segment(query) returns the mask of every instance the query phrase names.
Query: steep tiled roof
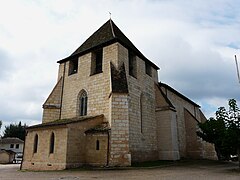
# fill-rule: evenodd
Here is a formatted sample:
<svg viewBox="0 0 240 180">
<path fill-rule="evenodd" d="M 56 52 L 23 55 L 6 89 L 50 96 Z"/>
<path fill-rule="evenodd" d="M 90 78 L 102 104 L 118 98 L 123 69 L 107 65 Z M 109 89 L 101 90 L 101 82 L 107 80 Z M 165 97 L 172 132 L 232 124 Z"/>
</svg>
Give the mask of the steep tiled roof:
<svg viewBox="0 0 240 180">
<path fill-rule="evenodd" d="M 138 56 L 152 65 L 155 69 L 159 69 L 156 65 L 146 58 L 133 44 L 122 32 L 115 24 L 111 19 L 110 19 L 88 38 L 85 42 L 68 57 L 57 62 L 61 63 L 69 60 L 77 56 L 79 56 L 89 52 L 97 48 L 112 44 L 113 43 L 118 42 L 120 43 L 127 48 L 132 50 Z"/>
<path fill-rule="evenodd" d="M 24 141 L 18 138 L 14 137 L 8 137 L 6 138 L 0 139 L 0 144 L 4 144 L 19 143 L 24 143 Z"/>
<path fill-rule="evenodd" d="M 163 87 L 169 90 L 178 96 L 192 104 L 196 106 L 196 107 L 200 107 L 200 106 L 185 96 L 179 92 L 168 85 L 164 83 L 161 83 L 160 81 L 159 86 L 162 87 Z"/>
<path fill-rule="evenodd" d="M 103 117 L 103 115 L 99 115 L 95 116 L 81 116 L 67 119 L 63 119 L 57 120 L 50 122 L 40 124 L 28 127 L 27 130 L 29 129 L 33 129 L 43 127 L 49 127 L 61 125 L 65 125 L 67 124 L 79 122 L 88 120 L 93 119 L 99 117 Z"/>
</svg>

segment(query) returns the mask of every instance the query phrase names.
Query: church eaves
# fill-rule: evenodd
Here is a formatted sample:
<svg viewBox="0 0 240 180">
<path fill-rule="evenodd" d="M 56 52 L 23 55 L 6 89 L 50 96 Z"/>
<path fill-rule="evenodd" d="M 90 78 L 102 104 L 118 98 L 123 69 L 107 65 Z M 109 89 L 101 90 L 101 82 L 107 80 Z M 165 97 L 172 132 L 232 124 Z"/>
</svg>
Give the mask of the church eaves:
<svg viewBox="0 0 240 180">
<path fill-rule="evenodd" d="M 104 24 L 95 32 L 78 48 L 68 57 L 58 61 L 58 63 L 62 63 L 67 61 L 78 56 L 88 53 L 95 49 L 102 47 L 118 42 L 124 46 L 128 49 L 132 50 L 138 56 L 145 61 L 149 63 L 153 67 L 158 70 L 160 68 L 157 66 L 145 57 L 134 45 L 122 32 L 115 24 L 111 19 Z"/>
</svg>

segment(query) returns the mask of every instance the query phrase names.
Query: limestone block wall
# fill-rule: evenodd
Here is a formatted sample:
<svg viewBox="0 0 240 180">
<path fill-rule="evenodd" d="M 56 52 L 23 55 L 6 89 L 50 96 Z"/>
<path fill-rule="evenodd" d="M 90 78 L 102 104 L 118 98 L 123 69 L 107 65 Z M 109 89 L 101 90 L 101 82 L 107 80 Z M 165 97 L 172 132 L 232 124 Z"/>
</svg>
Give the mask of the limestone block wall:
<svg viewBox="0 0 240 180">
<path fill-rule="evenodd" d="M 64 126 L 60 127 L 54 128 L 53 127 L 49 128 L 34 130 L 28 130 L 27 135 L 25 140 L 24 155 L 23 160 L 22 169 L 37 170 L 61 170 L 66 168 L 66 164 L 67 144 L 67 134 L 68 132 L 66 127 Z M 50 138 L 53 131 L 55 138 L 54 151 L 55 152 L 50 154 Z M 38 146 L 37 151 L 38 152 L 34 153 L 34 140 L 36 133 L 38 136 Z"/>
<path fill-rule="evenodd" d="M 154 83 L 158 82 L 157 71 L 152 67 L 152 77 L 146 74 L 145 69 L 145 61 L 136 56 L 137 72 L 137 76 L 136 78 L 130 75 L 129 76 L 129 71 L 128 50 L 120 44 L 118 46 L 119 57 L 118 55 L 119 63 L 120 64 L 124 62 L 125 66 L 128 84 L 129 91 L 129 95 L 128 99 L 129 103 L 129 132 L 130 148 L 132 159 L 132 161 L 138 161 L 153 160 L 157 159 L 157 144 L 156 131 L 155 108 L 155 100 Z"/>
<path fill-rule="evenodd" d="M 186 157 L 186 132 L 185 121 L 184 112 L 184 108 L 188 110 L 197 120 L 200 120 L 200 114 L 199 107 L 197 107 L 191 103 L 182 98 L 178 96 L 174 93 L 173 92 L 162 87 L 163 92 L 164 92 L 169 99 L 171 101 L 175 108 L 177 113 L 177 125 L 178 137 L 178 141 L 180 153 L 180 157 Z"/>
<path fill-rule="evenodd" d="M 74 117 L 78 115 L 78 100 L 77 98 L 79 93 L 83 88 L 87 92 L 88 98 L 88 106 L 87 115 L 93 115 L 104 114 L 105 120 L 110 122 L 109 115 L 109 105 L 110 83 L 110 61 L 117 62 L 118 54 L 117 49 L 118 51 L 118 43 L 114 43 L 114 44 L 107 46 L 103 48 L 103 60 L 102 73 L 91 75 L 91 63 L 92 53 L 90 53 L 83 55 L 78 58 L 78 72 L 68 76 L 69 62 L 66 62 L 64 81 L 63 95 L 62 106 L 61 119 Z M 59 73 L 63 73 L 64 64 L 59 66 Z M 63 74 L 59 74 L 59 77 L 64 75 Z"/>
<path fill-rule="evenodd" d="M 87 143 L 86 144 L 85 156 L 86 160 L 86 164 L 96 166 L 107 166 L 108 164 L 108 134 L 106 133 L 99 133 L 95 134 L 95 133 L 93 134 L 87 134 L 86 139 Z M 98 145 L 99 149 L 97 149 L 97 140 L 99 144 Z"/>
<path fill-rule="evenodd" d="M 58 81 L 56 85 L 53 89 L 49 96 L 43 105 L 43 111 L 42 122 L 44 123 L 48 122 L 53 121 L 60 118 L 60 112 L 61 102 L 62 90 L 63 82 L 63 78 L 61 77 Z"/>
<path fill-rule="evenodd" d="M 86 164 L 86 152 L 88 151 L 86 148 L 88 141 L 86 141 L 86 138 L 85 131 L 93 127 L 102 123 L 103 121 L 103 116 L 99 116 L 92 119 L 86 120 L 82 122 L 68 124 L 67 126 L 68 128 L 68 136 L 66 137 L 67 141 L 66 163 L 66 168 L 69 168 L 78 167 L 84 164 Z"/>
<path fill-rule="evenodd" d="M 198 137 L 196 133 L 197 129 L 197 122 L 193 116 L 186 110 L 184 110 L 185 118 L 186 136 L 186 156 L 187 158 L 191 158 L 198 159 L 203 158 L 203 144 L 201 138 Z"/>
<path fill-rule="evenodd" d="M 164 160 L 176 160 L 180 159 L 179 151 L 178 146 L 177 132 L 176 121 L 176 112 L 173 110 L 169 109 L 167 110 L 158 110 L 156 111 L 157 121 L 157 127 L 158 147 L 158 154 L 159 159 Z"/>
<path fill-rule="evenodd" d="M 110 98 L 111 104 L 111 126 L 110 147 L 110 154 L 109 165 L 112 166 L 127 166 L 131 165 L 131 155 L 129 151 L 129 121 L 128 110 L 129 106 L 128 101 L 128 95 L 126 94 L 114 93 L 113 92 Z"/>
<path fill-rule="evenodd" d="M 60 115 L 60 108 L 47 108 L 43 110 L 42 123 L 50 122 L 55 120 L 59 119 Z"/>
</svg>

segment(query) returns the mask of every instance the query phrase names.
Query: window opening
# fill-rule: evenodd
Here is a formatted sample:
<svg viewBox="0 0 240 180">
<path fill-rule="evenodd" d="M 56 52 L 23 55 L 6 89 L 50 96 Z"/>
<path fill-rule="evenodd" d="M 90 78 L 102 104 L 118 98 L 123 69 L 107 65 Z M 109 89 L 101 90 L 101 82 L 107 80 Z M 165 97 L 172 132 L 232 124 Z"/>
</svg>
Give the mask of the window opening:
<svg viewBox="0 0 240 180">
<path fill-rule="evenodd" d="M 77 73 L 78 69 L 78 59 L 74 59 L 74 60 L 69 61 L 69 73 L 67 74 L 71 75 Z"/>
<path fill-rule="evenodd" d="M 137 70 L 136 55 L 132 52 L 130 50 L 128 56 L 130 57 L 128 58 L 129 62 L 129 75 L 133 76 L 133 77 L 137 78 Z"/>
<path fill-rule="evenodd" d="M 91 75 L 101 73 L 102 71 L 102 65 L 103 53 L 103 49 L 99 49 L 99 50 L 93 52 L 92 55 L 91 71 Z"/>
<path fill-rule="evenodd" d="M 149 64 L 145 62 L 145 66 L 146 74 L 149 74 L 147 75 L 152 76 L 152 69 L 150 64 L 149 66 Z"/>
<path fill-rule="evenodd" d="M 38 135 L 36 133 L 34 140 L 34 148 L 33 152 L 36 153 L 37 153 L 38 145 Z"/>
<path fill-rule="evenodd" d="M 54 146 L 55 140 L 54 133 L 52 133 L 50 139 L 50 153 L 54 153 Z"/>
<path fill-rule="evenodd" d="M 100 148 L 100 143 L 98 139 L 96 142 L 96 150 L 99 150 Z"/>
<path fill-rule="evenodd" d="M 83 91 L 79 99 L 80 103 L 79 102 L 80 108 L 79 106 L 80 114 L 79 112 L 80 116 L 84 116 L 87 115 L 87 103 L 88 99 L 86 91 Z"/>
</svg>

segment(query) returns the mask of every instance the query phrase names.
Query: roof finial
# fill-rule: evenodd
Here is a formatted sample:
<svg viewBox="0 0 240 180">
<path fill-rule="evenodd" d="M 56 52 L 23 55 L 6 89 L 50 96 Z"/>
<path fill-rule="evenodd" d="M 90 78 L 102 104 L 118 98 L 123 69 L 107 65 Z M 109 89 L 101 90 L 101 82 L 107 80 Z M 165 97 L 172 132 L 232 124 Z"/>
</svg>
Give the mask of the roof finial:
<svg viewBox="0 0 240 180">
<path fill-rule="evenodd" d="M 111 12 L 109 11 L 110 21 L 111 19 Z"/>
<path fill-rule="evenodd" d="M 115 34 L 113 28 L 111 17 L 111 12 L 109 12 L 110 18 L 110 24 L 113 37 L 115 38 Z"/>
</svg>

